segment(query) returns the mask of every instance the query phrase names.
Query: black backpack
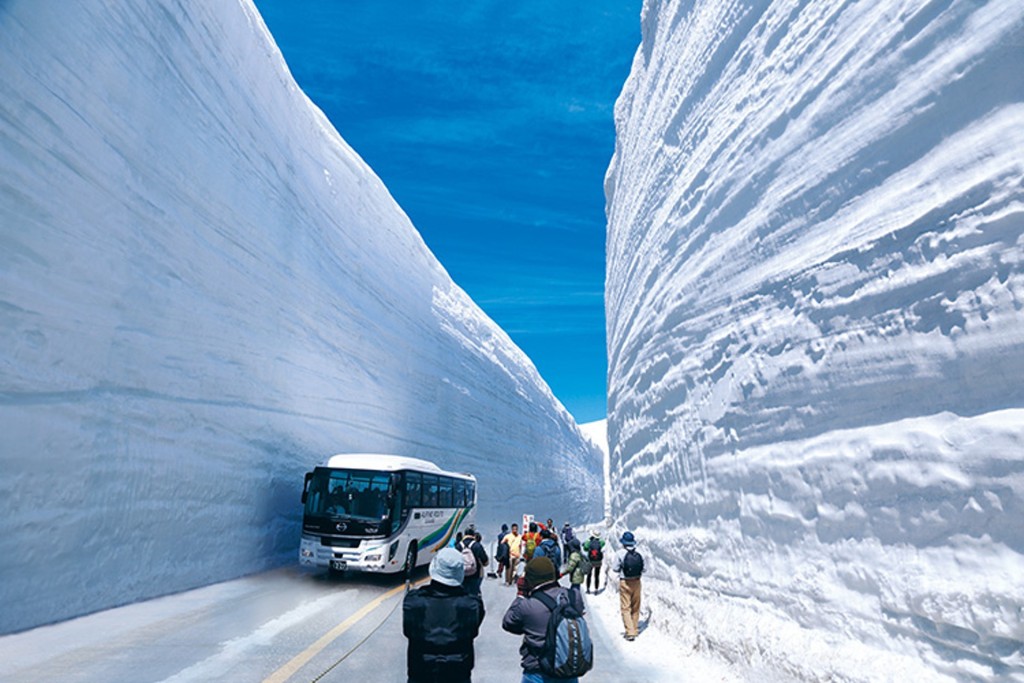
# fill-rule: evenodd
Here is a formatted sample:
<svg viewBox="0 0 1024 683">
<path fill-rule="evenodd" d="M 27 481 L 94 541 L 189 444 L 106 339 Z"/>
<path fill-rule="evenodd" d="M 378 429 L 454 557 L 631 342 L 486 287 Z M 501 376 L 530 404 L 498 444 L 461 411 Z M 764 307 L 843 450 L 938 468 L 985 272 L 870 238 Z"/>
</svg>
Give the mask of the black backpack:
<svg viewBox="0 0 1024 683">
<path fill-rule="evenodd" d="M 546 676 L 558 678 L 573 678 L 585 675 L 593 666 L 593 645 L 587 624 L 580 610 L 574 603 L 570 594 L 566 591 L 559 594 L 557 602 L 541 591 L 530 596 L 541 601 L 552 613 L 548 622 L 544 646 L 538 653 L 538 660 L 542 671 Z"/>
<path fill-rule="evenodd" d="M 644 561 L 641 555 L 633 548 L 628 548 L 621 564 L 621 569 L 622 573 L 625 578 L 635 578 L 640 577 L 644 570 Z"/>
<path fill-rule="evenodd" d="M 603 553 L 600 541 L 596 539 L 592 539 L 589 544 L 588 555 L 588 559 L 593 563 L 597 563 L 603 561 Z"/>
</svg>

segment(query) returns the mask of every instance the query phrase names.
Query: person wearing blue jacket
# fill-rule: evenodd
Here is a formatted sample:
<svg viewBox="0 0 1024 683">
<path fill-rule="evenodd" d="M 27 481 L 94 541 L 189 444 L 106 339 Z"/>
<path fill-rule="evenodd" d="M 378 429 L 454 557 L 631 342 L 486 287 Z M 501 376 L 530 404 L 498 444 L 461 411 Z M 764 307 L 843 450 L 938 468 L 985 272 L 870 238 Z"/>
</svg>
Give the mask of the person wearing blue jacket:
<svg viewBox="0 0 1024 683">
<path fill-rule="evenodd" d="M 541 541 L 534 552 L 534 557 L 548 557 L 552 562 L 556 569 L 556 571 L 560 569 L 562 562 L 562 558 L 561 551 L 556 540 L 553 538 L 553 533 L 546 529 L 541 532 Z"/>
</svg>

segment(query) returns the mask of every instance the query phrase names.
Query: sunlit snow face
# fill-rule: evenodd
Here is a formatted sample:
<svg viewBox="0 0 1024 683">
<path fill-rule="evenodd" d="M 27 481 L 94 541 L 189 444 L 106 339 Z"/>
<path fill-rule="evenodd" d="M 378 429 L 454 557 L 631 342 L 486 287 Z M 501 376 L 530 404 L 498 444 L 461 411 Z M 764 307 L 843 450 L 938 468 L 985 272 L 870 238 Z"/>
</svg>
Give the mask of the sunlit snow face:
<svg viewBox="0 0 1024 683">
<path fill-rule="evenodd" d="M 604 312 L 605 232 L 603 177 L 614 148 L 613 104 L 626 77 L 639 39 L 640 0 L 596 0 L 567 3 L 434 2 L 393 4 L 320 1 L 258 0 L 257 4 L 299 84 L 382 179 L 454 279 L 525 350 L 559 398 L 582 424 L 606 416 L 606 364 Z"/>
</svg>

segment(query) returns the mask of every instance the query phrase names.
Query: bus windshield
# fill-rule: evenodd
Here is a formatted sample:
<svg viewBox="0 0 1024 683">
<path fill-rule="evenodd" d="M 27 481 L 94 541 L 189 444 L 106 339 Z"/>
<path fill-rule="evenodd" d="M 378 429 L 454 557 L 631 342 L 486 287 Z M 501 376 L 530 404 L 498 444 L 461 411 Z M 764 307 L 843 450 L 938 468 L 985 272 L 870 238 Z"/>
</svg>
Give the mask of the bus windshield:
<svg viewBox="0 0 1024 683">
<path fill-rule="evenodd" d="M 309 516 L 321 516 L 368 521 L 379 521 L 386 520 L 388 516 L 388 498 L 391 475 L 385 472 L 360 470 L 316 468 L 310 481 L 304 513 Z"/>
</svg>

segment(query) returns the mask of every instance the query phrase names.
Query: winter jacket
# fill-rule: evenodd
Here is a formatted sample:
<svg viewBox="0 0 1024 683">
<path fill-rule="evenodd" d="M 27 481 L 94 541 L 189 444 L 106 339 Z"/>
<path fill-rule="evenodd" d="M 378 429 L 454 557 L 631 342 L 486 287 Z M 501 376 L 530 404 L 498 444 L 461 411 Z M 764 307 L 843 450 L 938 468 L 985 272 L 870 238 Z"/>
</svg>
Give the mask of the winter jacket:
<svg viewBox="0 0 1024 683">
<path fill-rule="evenodd" d="M 556 542 L 553 539 L 549 538 L 544 540 L 536 547 L 533 557 L 548 557 L 552 562 L 556 570 L 561 567 L 561 552 Z"/>
<path fill-rule="evenodd" d="M 523 641 L 520 650 L 522 670 L 526 673 L 540 673 L 539 655 L 544 645 L 548 623 L 552 612 L 537 598 L 520 596 L 515 599 L 506 612 L 503 618 L 502 627 L 505 631 L 518 635 L 523 635 Z M 568 594 L 568 599 L 576 603 L 576 591 L 570 591 L 554 582 L 537 587 L 534 592 L 541 591 L 557 602 L 561 594 Z"/>
<path fill-rule="evenodd" d="M 567 563 L 565 573 L 569 575 L 571 584 L 576 585 L 580 585 L 584 582 L 586 575 L 585 567 L 590 565 L 585 562 L 580 549 L 578 545 L 572 546 Z"/>
<path fill-rule="evenodd" d="M 473 641 L 477 635 L 485 614 L 483 600 L 478 596 L 468 595 L 462 586 L 449 586 L 433 581 L 429 585 L 406 593 L 403 605 L 403 633 L 408 639 L 407 660 L 408 682 L 413 683 L 444 683 L 470 680 L 474 662 Z"/>
<path fill-rule="evenodd" d="M 495 552 L 495 560 L 500 564 L 508 564 L 510 555 L 509 546 L 504 540 L 504 537 L 499 543 Z"/>
<path fill-rule="evenodd" d="M 589 539 L 583 543 L 582 547 L 584 552 L 589 556 L 589 551 L 592 544 L 597 543 L 602 550 L 602 554 L 605 546 L 605 541 L 602 539 L 593 536 Z M 593 560 L 591 561 L 595 566 L 599 565 L 603 562 L 603 558 L 602 560 L 594 562 Z"/>
</svg>

